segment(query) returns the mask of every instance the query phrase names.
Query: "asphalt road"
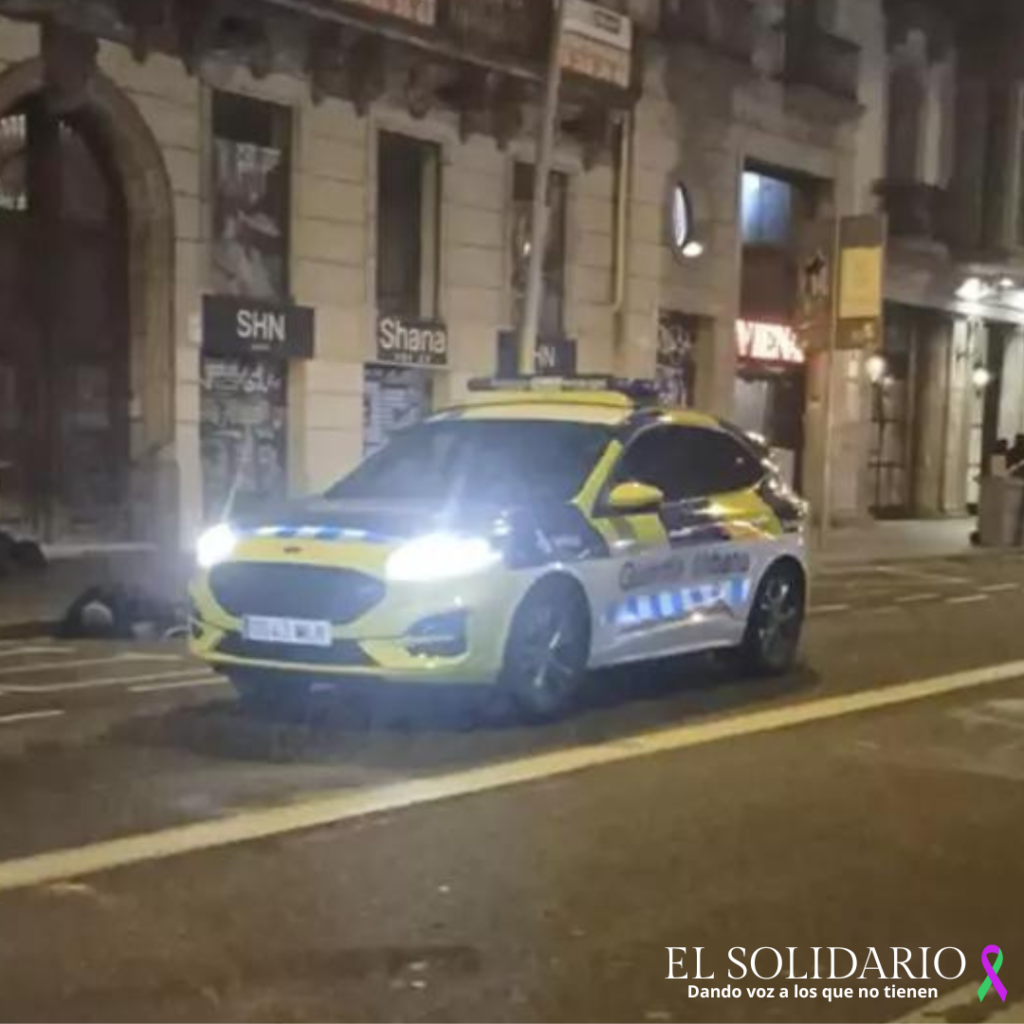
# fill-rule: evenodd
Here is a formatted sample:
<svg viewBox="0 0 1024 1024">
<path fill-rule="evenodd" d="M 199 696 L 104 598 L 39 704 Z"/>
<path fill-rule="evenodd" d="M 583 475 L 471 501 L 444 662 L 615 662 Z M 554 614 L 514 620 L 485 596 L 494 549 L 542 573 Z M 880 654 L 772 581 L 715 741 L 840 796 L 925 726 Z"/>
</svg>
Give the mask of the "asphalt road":
<svg viewBox="0 0 1024 1024">
<path fill-rule="evenodd" d="M 803 666 L 789 678 L 765 685 L 701 658 L 598 677 L 577 716 L 541 729 L 499 723 L 445 694 L 369 707 L 338 706 L 325 697 L 306 721 L 281 724 L 243 716 L 226 686 L 175 648 L 27 642 L 0 645 L 0 1020 L 875 1020 L 995 1021 L 1024 1019 L 1024 888 L 1020 886 L 1024 763 L 1024 558 L 980 557 L 848 568 L 817 574 Z M 800 975 L 813 946 L 888 951 L 891 946 L 962 949 L 968 963 L 962 977 L 897 982 L 935 992 L 887 996 L 877 974 L 845 981 L 729 980 L 729 949 L 796 948 Z M 708 999 L 684 980 L 668 981 L 670 947 L 687 947 L 684 968 L 695 974 L 694 947 L 702 947 L 703 987 L 737 986 L 733 995 Z M 1008 1000 L 978 999 L 983 948 L 1000 945 Z M 823 989 L 848 987 L 854 995 L 827 1000 Z M 956 975 L 957 956 L 947 951 L 942 970 Z"/>
</svg>

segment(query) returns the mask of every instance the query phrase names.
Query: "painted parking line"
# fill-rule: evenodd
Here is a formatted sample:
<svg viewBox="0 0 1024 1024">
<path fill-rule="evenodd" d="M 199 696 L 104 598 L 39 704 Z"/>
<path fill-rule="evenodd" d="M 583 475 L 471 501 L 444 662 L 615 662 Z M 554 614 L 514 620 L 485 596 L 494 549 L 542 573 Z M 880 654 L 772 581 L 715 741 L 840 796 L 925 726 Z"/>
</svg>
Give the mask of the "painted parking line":
<svg viewBox="0 0 1024 1024">
<path fill-rule="evenodd" d="M 988 594 L 975 594 L 963 596 L 948 598 L 947 603 L 953 605 L 961 605 L 981 603 L 989 600 Z"/>
<path fill-rule="evenodd" d="M 56 718 L 64 715 L 65 711 L 58 709 L 48 709 L 44 710 L 40 710 L 0 716 L 0 726 L 9 726 L 31 721 Z"/>
<path fill-rule="evenodd" d="M 825 615 L 841 613 L 851 610 L 852 606 L 848 604 L 830 604 L 811 607 L 809 611 L 809 615 Z"/>
<path fill-rule="evenodd" d="M 40 885 L 124 867 L 341 823 L 387 812 L 395 812 L 452 800 L 745 736 L 766 733 L 1024 678 L 1024 661 L 1018 660 L 974 670 L 827 698 L 658 731 L 584 747 L 574 747 L 477 768 L 357 790 L 340 790 L 288 805 L 245 811 L 226 817 L 0 862 L 0 892 Z"/>
<path fill-rule="evenodd" d="M 8 648 L 0 649 L 0 659 L 22 656 L 53 655 L 60 655 L 69 656 L 79 653 L 73 648 L 64 648 L 52 646 L 47 647 L 41 646 L 17 646 Z"/>
<path fill-rule="evenodd" d="M 1015 583 L 999 583 L 980 586 L 979 590 L 986 593 L 1002 593 L 1020 590 L 1022 585 Z"/>
<path fill-rule="evenodd" d="M 895 598 L 896 604 L 908 604 L 919 603 L 938 600 L 941 596 L 939 593 L 919 593 Z"/>
<path fill-rule="evenodd" d="M 0 676 L 9 676 L 69 669 L 90 668 L 130 663 L 155 663 L 172 661 L 179 662 L 186 660 L 184 656 L 156 655 L 129 653 L 124 652 L 101 658 L 90 658 L 73 661 L 47 662 L 25 665 L 0 667 Z"/>
<path fill-rule="evenodd" d="M 229 681 L 223 677 L 213 676 L 205 676 L 185 679 L 174 682 L 153 683 L 130 686 L 130 692 L 141 694 L 195 688 L 217 686 L 230 686 Z"/>
<path fill-rule="evenodd" d="M 877 616 L 890 616 L 900 614 L 903 610 L 899 607 L 894 605 L 884 605 L 870 610 L 870 614 Z"/>
<path fill-rule="evenodd" d="M 973 582 L 971 578 L 967 577 L 906 567 L 882 566 L 875 566 L 874 571 L 880 574 L 893 577 L 961 585 L 969 584 Z"/>
<path fill-rule="evenodd" d="M 112 677 L 32 685 L 18 685 L 6 684 L 0 685 L 0 694 L 21 695 L 55 694 L 106 688 L 122 688 L 142 684 L 188 680 L 193 680 L 200 677 L 201 669 L 181 669 L 174 672 L 152 673 L 123 677 Z M 206 675 L 211 679 L 219 678 L 209 671 Z"/>
</svg>

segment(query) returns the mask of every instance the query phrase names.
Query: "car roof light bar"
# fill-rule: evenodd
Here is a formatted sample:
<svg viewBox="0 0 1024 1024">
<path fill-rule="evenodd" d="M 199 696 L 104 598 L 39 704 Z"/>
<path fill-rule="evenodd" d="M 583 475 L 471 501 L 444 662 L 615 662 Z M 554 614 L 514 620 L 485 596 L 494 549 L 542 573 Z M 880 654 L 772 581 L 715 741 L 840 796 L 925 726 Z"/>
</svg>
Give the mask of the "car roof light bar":
<svg viewBox="0 0 1024 1024">
<path fill-rule="evenodd" d="M 469 381 L 468 387 L 471 392 L 517 391 L 562 393 L 581 392 L 607 392 L 618 393 L 638 402 L 652 402 L 658 399 L 657 388 L 653 381 L 618 377 L 600 374 L 557 376 L 525 375 L 521 376 L 493 378 L 474 378 Z"/>
</svg>

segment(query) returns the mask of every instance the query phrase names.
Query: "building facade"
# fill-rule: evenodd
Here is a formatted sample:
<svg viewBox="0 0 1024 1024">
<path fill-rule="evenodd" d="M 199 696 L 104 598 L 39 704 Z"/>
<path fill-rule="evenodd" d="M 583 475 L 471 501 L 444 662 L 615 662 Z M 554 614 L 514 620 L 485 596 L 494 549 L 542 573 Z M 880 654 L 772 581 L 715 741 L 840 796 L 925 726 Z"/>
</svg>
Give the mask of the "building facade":
<svg viewBox="0 0 1024 1024">
<path fill-rule="evenodd" d="M 1018 52 L 1024 32 L 1024 13 L 1011 4 L 891 4 L 889 10 L 887 153 L 884 176 L 877 189 L 890 223 L 884 368 L 875 389 L 869 468 L 873 506 L 882 514 L 957 515 L 974 508 L 979 481 L 1000 438 L 1012 442 L 1024 429 L 1024 219 L 1024 151 L 1021 146 L 1023 84 Z"/>
<path fill-rule="evenodd" d="M 0 427 L 0 524 L 59 540 L 190 543 L 205 522 L 268 500 L 324 488 L 399 428 L 464 396 L 469 379 L 515 369 L 514 331 L 523 299 L 541 79 L 551 27 L 528 0 L 369 0 L 209 5 L 167 0 L 89 5 L 18 2 L 18 19 L 0 16 Z M 994 256 L 993 240 L 1018 238 L 1019 188 L 999 212 L 978 204 L 998 166 L 1019 158 L 1017 89 L 1005 76 L 994 92 L 984 62 L 959 53 L 950 21 L 876 0 L 613 0 L 571 4 L 559 135 L 550 187 L 538 369 L 547 372 L 613 372 L 657 379 L 667 400 L 709 408 L 766 437 L 796 484 L 818 505 L 827 486 L 837 520 L 881 512 L 963 512 L 987 434 L 1023 430 L 1024 349 L 1009 256 Z M 864 350 L 838 353 L 829 384 L 828 356 L 799 345 L 798 294 L 807 271 L 801 239 L 821 219 L 878 212 L 890 214 L 884 368 Z M 983 102 L 988 123 L 1006 126 L 985 148 L 958 137 L 982 115 L 965 105 Z M 959 235 L 939 232 L 938 208 L 960 211 Z M 977 389 L 982 363 L 994 384 Z"/>
<path fill-rule="evenodd" d="M 628 339 L 634 372 L 649 372 L 652 324 L 660 325 L 662 351 L 671 351 L 682 332 L 692 341 L 696 401 L 765 436 L 793 481 L 819 506 L 827 485 L 835 519 L 859 518 L 866 510 L 864 459 L 868 392 L 862 352 L 837 354 L 829 413 L 827 355 L 802 350 L 798 311 L 803 233 L 829 217 L 872 213 L 877 205 L 872 189 L 881 168 L 884 119 L 880 70 L 885 60 L 885 17 L 881 3 L 869 0 L 816 3 L 673 0 L 662 5 L 661 20 L 646 49 L 645 86 L 636 114 L 638 145 L 634 160 Z M 698 258 L 679 258 L 664 227 L 666 198 L 676 184 L 686 188 L 703 251 Z"/>
</svg>

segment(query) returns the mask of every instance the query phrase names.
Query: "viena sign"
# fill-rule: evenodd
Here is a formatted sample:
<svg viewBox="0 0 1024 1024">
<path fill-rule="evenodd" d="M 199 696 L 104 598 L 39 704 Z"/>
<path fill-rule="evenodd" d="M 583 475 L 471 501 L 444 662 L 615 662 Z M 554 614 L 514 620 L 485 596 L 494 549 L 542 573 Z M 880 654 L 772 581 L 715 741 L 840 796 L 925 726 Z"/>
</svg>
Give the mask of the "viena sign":
<svg viewBox="0 0 1024 1024">
<path fill-rule="evenodd" d="M 441 368 L 448 366 L 448 337 L 446 325 L 438 321 L 417 319 L 394 315 L 382 315 L 377 322 L 376 361 L 380 363 Z"/>
<path fill-rule="evenodd" d="M 741 360 L 797 365 L 805 363 L 806 355 L 800 345 L 795 331 L 787 325 L 756 322 L 747 320 L 738 320 L 736 326 L 736 335 L 738 354 Z"/>
</svg>

